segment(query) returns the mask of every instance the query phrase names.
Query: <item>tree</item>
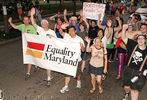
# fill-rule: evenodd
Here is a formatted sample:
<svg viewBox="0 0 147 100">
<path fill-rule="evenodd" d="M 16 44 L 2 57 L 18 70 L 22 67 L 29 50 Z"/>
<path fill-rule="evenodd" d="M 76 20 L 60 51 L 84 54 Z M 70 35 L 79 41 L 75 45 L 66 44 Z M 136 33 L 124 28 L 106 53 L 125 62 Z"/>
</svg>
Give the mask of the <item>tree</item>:
<svg viewBox="0 0 147 100">
<path fill-rule="evenodd" d="M 74 7 L 73 10 L 73 14 L 75 17 L 76 13 L 76 0 L 72 0 L 73 2 Z"/>
</svg>

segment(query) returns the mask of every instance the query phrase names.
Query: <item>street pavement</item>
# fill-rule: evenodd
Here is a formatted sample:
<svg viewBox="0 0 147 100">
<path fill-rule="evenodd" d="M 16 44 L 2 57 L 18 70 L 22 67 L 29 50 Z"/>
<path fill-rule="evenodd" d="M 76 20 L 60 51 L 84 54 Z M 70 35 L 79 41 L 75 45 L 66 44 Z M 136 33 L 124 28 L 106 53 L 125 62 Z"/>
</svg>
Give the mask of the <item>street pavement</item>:
<svg viewBox="0 0 147 100">
<path fill-rule="evenodd" d="M 115 79 L 117 72 L 117 61 L 110 63 L 108 72 L 107 77 L 103 82 L 104 93 L 100 95 L 97 88 L 94 94 L 90 94 L 89 91 L 91 88 L 90 77 L 87 71 L 89 60 L 89 56 L 87 61 L 86 62 L 86 70 L 82 78 L 82 88 L 77 90 L 76 85 L 76 79 L 72 77 L 69 86 L 70 90 L 69 92 L 65 92 L 65 94 L 61 94 L 59 91 L 64 85 L 64 75 L 56 72 L 52 72 L 53 79 L 50 87 L 45 84 L 47 83 L 43 80 L 46 78 L 45 70 L 40 68 L 37 69 L 37 72 L 34 72 L 34 65 L 32 68 L 31 77 L 29 80 L 25 81 L 24 77 L 27 67 L 26 65 L 23 65 L 22 48 L 22 44 L 21 40 L 17 40 L 6 45 L 1 45 L 0 48 L 0 56 L 1 54 L 0 61 L 0 87 L 4 92 L 5 99 L 3 100 L 120 100 L 120 99 L 123 95 L 122 80 L 117 80 Z M 140 94 L 139 100 L 146 100 L 147 86 L 147 85 L 146 85 Z"/>
</svg>

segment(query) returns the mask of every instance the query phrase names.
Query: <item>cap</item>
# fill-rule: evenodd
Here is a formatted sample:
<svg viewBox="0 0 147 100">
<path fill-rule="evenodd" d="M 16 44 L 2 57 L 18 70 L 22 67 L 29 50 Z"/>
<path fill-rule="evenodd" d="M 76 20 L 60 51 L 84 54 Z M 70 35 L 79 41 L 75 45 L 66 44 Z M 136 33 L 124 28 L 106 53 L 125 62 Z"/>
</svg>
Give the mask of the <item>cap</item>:
<svg viewBox="0 0 147 100">
<path fill-rule="evenodd" d="M 77 22 L 77 17 L 73 16 L 72 15 L 71 20 L 76 20 Z"/>
<path fill-rule="evenodd" d="M 127 25 L 130 26 L 135 27 L 135 25 L 131 23 Z"/>
<path fill-rule="evenodd" d="M 57 15 L 61 15 L 61 13 L 59 12 L 57 12 Z"/>
</svg>

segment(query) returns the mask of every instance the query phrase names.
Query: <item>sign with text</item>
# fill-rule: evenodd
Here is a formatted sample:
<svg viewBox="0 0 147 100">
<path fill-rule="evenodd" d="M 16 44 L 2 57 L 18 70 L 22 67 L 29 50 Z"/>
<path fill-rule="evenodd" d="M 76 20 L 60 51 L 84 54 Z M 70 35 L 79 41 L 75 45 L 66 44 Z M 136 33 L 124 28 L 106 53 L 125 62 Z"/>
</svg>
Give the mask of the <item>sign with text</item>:
<svg viewBox="0 0 147 100">
<path fill-rule="evenodd" d="M 77 43 L 62 39 L 52 37 L 52 38 L 47 37 L 47 36 L 36 35 L 24 33 L 22 36 L 23 40 L 23 58 L 24 64 L 31 64 L 36 65 L 40 67 L 45 69 L 49 69 L 53 71 L 60 72 L 65 74 L 70 75 L 75 77 L 76 75 L 77 68 L 79 59 L 78 59 L 80 55 L 81 50 L 80 45 L 81 44 Z"/>
<path fill-rule="evenodd" d="M 98 18 L 98 14 L 101 14 L 103 16 L 105 12 L 105 4 L 100 4 L 94 3 L 84 2 L 83 5 L 83 15 L 87 17 L 85 18 L 97 20 Z"/>
</svg>

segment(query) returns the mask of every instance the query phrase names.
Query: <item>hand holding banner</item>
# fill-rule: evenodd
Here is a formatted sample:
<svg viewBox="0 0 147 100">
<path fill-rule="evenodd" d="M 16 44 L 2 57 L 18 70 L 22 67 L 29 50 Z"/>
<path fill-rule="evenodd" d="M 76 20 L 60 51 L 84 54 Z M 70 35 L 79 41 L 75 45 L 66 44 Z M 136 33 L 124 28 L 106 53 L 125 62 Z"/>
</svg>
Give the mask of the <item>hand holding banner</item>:
<svg viewBox="0 0 147 100">
<path fill-rule="evenodd" d="M 23 56 L 24 64 L 31 64 L 36 65 L 40 67 L 45 69 L 49 69 L 54 71 L 59 72 L 70 75 L 75 77 L 76 75 L 77 68 L 80 55 L 81 50 L 80 45 L 79 43 L 72 42 L 65 40 L 57 38 L 51 37 L 53 38 L 50 38 L 46 36 L 37 35 L 27 34 L 23 34 Z"/>
</svg>

